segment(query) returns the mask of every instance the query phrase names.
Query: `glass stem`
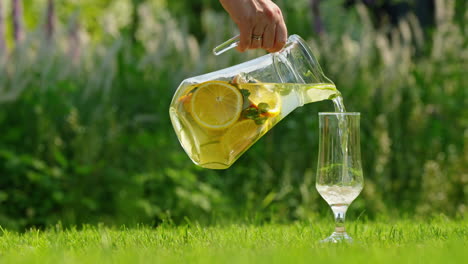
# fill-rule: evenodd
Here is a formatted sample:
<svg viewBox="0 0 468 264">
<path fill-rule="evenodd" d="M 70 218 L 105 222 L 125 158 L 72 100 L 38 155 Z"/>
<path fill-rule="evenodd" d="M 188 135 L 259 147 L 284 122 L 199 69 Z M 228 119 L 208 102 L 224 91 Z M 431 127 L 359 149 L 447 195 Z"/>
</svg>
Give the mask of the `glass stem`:
<svg viewBox="0 0 468 264">
<path fill-rule="evenodd" d="M 345 220 L 346 212 L 348 208 L 348 205 L 342 204 L 335 204 L 337 205 L 332 205 L 331 208 L 334 214 L 335 222 L 335 233 L 342 234 L 346 233 L 345 232 Z"/>
</svg>

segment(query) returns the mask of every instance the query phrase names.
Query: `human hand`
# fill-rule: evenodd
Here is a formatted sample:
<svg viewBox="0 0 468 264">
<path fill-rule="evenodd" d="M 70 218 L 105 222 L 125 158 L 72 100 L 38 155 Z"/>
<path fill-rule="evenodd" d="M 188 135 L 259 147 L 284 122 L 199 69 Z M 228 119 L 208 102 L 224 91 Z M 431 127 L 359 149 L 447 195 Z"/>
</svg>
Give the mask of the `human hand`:
<svg viewBox="0 0 468 264">
<path fill-rule="evenodd" d="M 240 33 L 240 41 L 237 49 L 242 52 L 248 49 L 253 49 L 262 48 L 270 52 L 275 52 L 280 50 L 286 42 L 287 38 L 287 30 L 281 11 L 277 5 L 270 0 L 219 0 L 223 7 L 229 14 L 231 18 L 238 26 Z"/>
</svg>

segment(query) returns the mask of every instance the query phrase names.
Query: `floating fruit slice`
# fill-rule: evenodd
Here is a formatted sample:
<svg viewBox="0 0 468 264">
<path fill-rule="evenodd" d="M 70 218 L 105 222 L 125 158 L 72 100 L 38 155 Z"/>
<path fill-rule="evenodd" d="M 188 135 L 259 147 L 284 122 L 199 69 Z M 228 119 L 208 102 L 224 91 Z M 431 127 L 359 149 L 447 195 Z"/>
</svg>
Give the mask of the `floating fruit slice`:
<svg viewBox="0 0 468 264">
<path fill-rule="evenodd" d="M 182 104 L 184 112 L 190 113 L 191 111 L 191 98 L 193 94 L 194 93 L 189 93 L 189 94 L 182 96 L 179 98 L 179 102 Z"/>
<path fill-rule="evenodd" d="M 262 131 L 264 127 L 263 125 L 257 125 L 254 120 L 249 119 L 245 119 L 235 124 L 227 130 L 221 140 L 221 143 L 226 154 L 228 154 L 231 160 L 235 158 L 247 148 L 251 144 L 258 138 Z"/>
<path fill-rule="evenodd" d="M 211 129 L 216 129 L 218 130 L 227 128 L 236 122 L 238 119 L 242 110 L 243 100 L 242 94 L 236 87 L 221 81 L 209 81 L 200 85 L 193 94 L 191 100 L 191 114 L 196 122 L 203 127 Z"/>
<path fill-rule="evenodd" d="M 268 110 L 264 115 L 271 117 L 276 116 L 280 113 L 281 107 L 281 103 L 280 96 L 275 91 L 274 84 L 244 84 L 240 85 L 242 89 L 246 89 L 250 92 L 249 99 L 257 108 L 262 102 L 268 105 Z"/>
</svg>

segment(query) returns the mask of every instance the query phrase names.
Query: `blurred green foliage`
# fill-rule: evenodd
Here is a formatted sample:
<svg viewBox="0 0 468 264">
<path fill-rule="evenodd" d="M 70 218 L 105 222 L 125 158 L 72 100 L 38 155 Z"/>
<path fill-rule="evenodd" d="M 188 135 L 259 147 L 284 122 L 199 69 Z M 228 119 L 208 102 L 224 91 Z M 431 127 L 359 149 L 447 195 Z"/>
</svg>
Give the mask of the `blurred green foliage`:
<svg viewBox="0 0 468 264">
<path fill-rule="evenodd" d="M 61 221 L 64 225 L 101 222 L 111 224 L 179 222 L 191 219 L 201 222 L 223 219 L 277 221 L 308 218 L 318 213 L 328 213 L 328 207 L 315 191 L 318 112 L 332 110 L 331 102 L 311 104 L 298 109 L 266 135 L 227 171 L 213 171 L 196 167 L 182 150 L 171 126 L 168 109 L 174 91 L 183 79 L 236 64 L 263 54 L 261 50 L 241 54 L 233 51 L 216 58 L 211 53 L 211 48 L 236 33 L 236 27 L 216 1 L 144 1 L 116 0 L 112 1 L 77 1 L 57 2 L 57 29 L 52 40 L 45 39 L 41 21 L 32 22 L 23 43 L 9 43 L 9 52 L 0 56 L 0 225 L 10 228 L 50 225 Z M 342 9 L 339 1 L 327 1 L 322 10 L 327 32 L 320 37 L 314 36 L 309 22 L 308 1 L 278 1 L 286 17 L 290 33 L 298 33 L 308 40 L 326 73 L 342 91 L 348 111 L 361 111 L 362 154 L 366 184 L 363 193 L 352 205 L 351 215 L 372 218 L 407 215 L 422 217 L 441 214 L 453 217 L 463 217 L 467 215 L 468 185 L 467 163 L 468 119 L 466 92 L 468 65 L 466 29 L 454 19 L 455 1 L 438 1 L 436 25 L 429 36 L 424 35 L 414 16 L 409 16 L 395 27 L 385 31 L 373 29 L 367 9 L 361 5 L 349 10 Z M 35 4 L 26 7 L 26 14 L 41 13 L 46 1 L 31 1 Z M 132 27 L 132 4 L 139 2 L 137 27 Z M 192 10 L 191 2 L 199 4 Z"/>
</svg>

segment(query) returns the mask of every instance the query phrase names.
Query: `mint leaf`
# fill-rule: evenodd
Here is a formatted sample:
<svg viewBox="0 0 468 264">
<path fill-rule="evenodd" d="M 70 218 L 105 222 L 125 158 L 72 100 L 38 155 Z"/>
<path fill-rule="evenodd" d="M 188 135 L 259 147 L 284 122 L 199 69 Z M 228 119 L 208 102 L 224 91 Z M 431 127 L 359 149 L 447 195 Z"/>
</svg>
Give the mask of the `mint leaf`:
<svg viewBox="0 0 468 264">
<path fill-rule="evenodd" d="M 255 119 L 255 118 L 259 117 L 259 113 L 257 109 L 253 107 L 250 107 L 246 109 L 242 112 L 242 115 L 243 117 L 251 119 Z"/>
<path fill-rule="evenodd" d="M 257 125 L 261 125 L 265 123 L 265 121 L 269 118 L 267 117 L 258 117 L 254 119 L 254 120 Z"/>
<path fill-rule="evenodd" d="M 263 102 L 258 105 L 259 113 L 265 113 L 269 111 L 270 110 L 270 106 L 266 103 Z"/>
<path fill-rule="evenodd" d="M 247 97 L 251 95 L 249 94 L 251 94 L 249 90 L 245 89 L 240 89 L 240 91 L 244 97 Z"/>
</svg>

